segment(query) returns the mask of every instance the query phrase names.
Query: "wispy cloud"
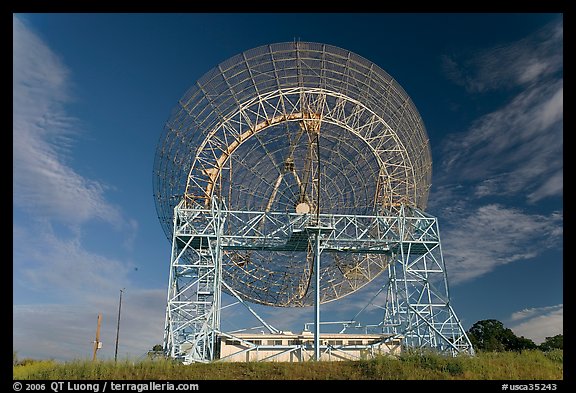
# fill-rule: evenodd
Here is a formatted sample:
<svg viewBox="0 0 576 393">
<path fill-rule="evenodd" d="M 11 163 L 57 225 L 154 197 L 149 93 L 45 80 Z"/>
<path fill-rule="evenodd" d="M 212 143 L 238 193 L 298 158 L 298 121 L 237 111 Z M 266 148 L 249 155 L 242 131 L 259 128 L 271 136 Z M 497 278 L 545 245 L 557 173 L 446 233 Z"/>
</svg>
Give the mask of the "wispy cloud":
<svg viewBox="0 0 576 393">
<path fill-rule="evenodd" d="M 116 290 L 127 284 L 127 276 L 131 268 L 129 263 L 112 258 L 103 256 L 86 250 L 78 236 L 65 238 L 55 233 L 48 223 L 33 225 L 27 228 L 15 225 L 14 236 L 14 256 L 16 261 L 14 283 L 15 288 L 28 288 L 29 291 L 63 298 L 70 302 L 85 301 L 86 294 L 95 293 L 100 294 Z M 34 247 L 28 247 L 32 238 L 34 239 Z"/>
<path fill-rule="evenodd" d="M 562 121 L 563 117 L 563 80 L 548 83 L 543 83 L 520 93 L 505 107 L 482 117 L 466 132 L 450 136 L 444 144 L 441 172 L 443 182 L 449 177 L 451 181 L 467 183 L 474 187 L 474 193 L 478 198 L 490 195 L 524 195 L 528 202 L 534 203 L 548 196 L 562 195 L 563 147 Z"/>
<path fill-rule="evenodd" d="M 442 151 L 442 159 L 437 181 L 441 184 L 452 183 L 463 183 L 473 187 L 476 198 L 488 196 L 520 196 L 530 203 L 534 203 L 546 197 L 561 196 L 563 191 L 563 80 L 562 76 L 563 42 L 563 24 L 561 20 L 524 39 L 501 47 L 488 49 L 459 63 L 453 59 L 447 59 L 448 75 L 456 82 L 465 86 L 472 92 L 480 92 L 488 90 L 507 90 L 510 86 L 521 90 L 503 107 L 476 119 L 468 130 L 446 137 Z M 461 76 L 466 72 L 471 74 L 467 77 Z"/>
<path fill-rule="evenodd" d="M 454 56 L 444 58 L 448 77 L 474 94 L 491 91 L 504 92 L 512 97 L 503 106 L 479 117 L 466 131 L 447 135 L 441 147 L 442 156 L 430 197 L 429 209 L 442 219 L 440 223 L 445 257 L 451 281 L 461 283 L 492 271 L 499 265 L 536 257 L 552 247 L 562 247 L 562 211 L 532 213 L 535 203 L 542 203 L 545 198 L 557 198 L 563 195 L 563 81 L 562 72 L 563 22 L 559 20 L 525 39 L 495 48 L 490 48 L 464 59 Z M 514 200 L 514 208 L 509 205 Z"/>
<path fill-rule="evenodd" d="M 105 347 L 99 352 L 99 358 L 111 358 L 114 344 L 120 288 L 126 288 L 122 309 L 122 344 L 119 349 L 119 356 L 133 358 L 141 356 L 154 345 L 162 343 L 166 295 L 166 289 L 140 289 L 131 280 L 132 263 L 117 258 L 104 256 L 87 250 L 78 237 L 66 238 L 58 235 L 44 222 L 44 227 L 38 224 L 27 227 L 14 225 L 14 270 L 13 347 L 19 357 L 52 358 L 62 361 L 92 356 L 90 340 L 94 339 L 97 313 L 103 313 L 102 338 Z M 30 302 L 29 298 L 37 299 Z"/>
<path fill-rule="evenodd" d="M 546 337 L 551 337 L 558 334 L 563 334 L 563 304 L 538 308 L 532 308 L 526 309 L 513 313 L 510 317 L 510 327 L 516 335 L 523 336 L 531 339 L 537 344 L 542 343 Z"/>
<path fill-rule="evenodd" d="M 465 209 L 451 211 L 444 216 L 450 224 L 447 230 L 441 230 L 443 242 L 443 251 L 451 282 L 458 284 L 490 272 L 498 266 L 520 260 L 533 258 L 548 249 L 559 246 L 562 238 L 562 216 L 559 212 L 546 215 L 527 214 L 518 209 L 506 207 L 498 204 L 490 204 L 469 211 Z"/>
<path fill-rule="evenodd" d="M 74 306 L 53 304 L 44 304 L 40 305 L 13 305 L 13 348 L 19 358 L 31 357 L 37 359 L 71 360 L 91 357 L 92 343 L 95 338 L 97 317 L 99 310 L 92 309 L 81 305 Z"/>
<path fill-rule="evenodd" d="M 83 303 L 75 305 L 59 304 L 49 304 L 15 305 L 13 309 L 13 347 L 19 358 L 53 359 L 61 361 L 92 358 L 98 314 L 102 314 L 100 341 L 104 344 L 97 354 L 98 359 L 110 359 L 114 357 L 116 337 L 118 331 L 118 359 L 136 359 L 143 356 L 156 344 L 163 344 L 164 303 L 166 294 L 164 290 L 141 290 L 128 288 L 123 295 L 119 331 L 118 324 L 119 291 L 116 297 L 100 297 L 87 300 Z"/>
<path fill-rule="evenodd" d="M 129 274 L 132 268 L 129 256 L 116 257 L 108 250 L 98 253 L 90 250 L 85 239 L 92 233 L 87 225 L 97 221 L 118 231 L 118 249 L 128 249 L 137 229 L 137 221 L 124 217 L 119 208 L 106 199 L 107 186 L 100 181 L 85 177 L 71 166 L 74 143 L 82 134 L 80 121 L 68 113 L 66 106 L 72 99 L 70 71 L 62 61 L 40 37 L 33 32 L 19 16 L 13 15 L 13 190 L 14 212 L 13 234 L 14 298 L 13 321 L 14 331 L 13 342 L 14 350 L 24 357 L 67 359 L 90 356 L 98 311 L 104 314 L 103 336 L 106 342 L 102 355 L 110 354 L 114 316 L 119 288 L 128 287 L 134 301 L 127 303 L 127 332 L 124 349 L 137 354 L 146 350 L 143 346 L 161 343 L 165 295 L 132 287 Z"/>
<path fill-rule="evenodd" d="M 80 122 L 65 112 L 64 105 L 71 99 L 70 92 L 69 70 L 52 50 L 14 14 L 13 22 L 13 197 L 15 206 L 33 212 L 35 217 L 48 217 L 69 224 L 80 224 L 92 219 L 99 219 L 120 226 L 122 219 L 118 208 L 105 200 L 104 193 L 106 186 L 101 182 L 85 178 L 67 164 L 69 150 L 73 144 L 74 138 L 78 137 Z"/>
<path fill-rule="evenodd" d="M 443 67 L 448 77 L 456 83 L 464 87 L 470 92 L 483 92 L 533 83 L 559 71 L 562 67 L 563 58 L 562 54 L 563 22 L 560 20 L 545 27 L 533 34 L 519 41 L 488 49 L 472 54 L 444 55 L 443 60 Z"/>
</svg>

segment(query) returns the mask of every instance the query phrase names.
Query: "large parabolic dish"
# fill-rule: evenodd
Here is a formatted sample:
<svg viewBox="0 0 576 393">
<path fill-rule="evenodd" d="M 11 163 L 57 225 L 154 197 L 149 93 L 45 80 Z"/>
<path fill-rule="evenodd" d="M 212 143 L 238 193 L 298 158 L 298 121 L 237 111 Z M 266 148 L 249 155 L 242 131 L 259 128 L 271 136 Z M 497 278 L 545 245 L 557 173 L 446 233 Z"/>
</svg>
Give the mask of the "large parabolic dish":
<svg viewBox="0 0 576 393">
<path fill-rule="evenodd" d="M 350 51 L 319 43 L 289 42 L 257 47 L 228 59 L 202 76 L 181 98 L 166 124 L 157 149 L 154 165 L 154 194 L 159 220 L 168 239 L 172 241 L 174 207 L 183 200 L 187 206 L 209 208 L 212 197 L 218 197 L 229 211 L 280 212 L 306 214 L 397 215 L 402 205 L 425 209 L 431 180 L 431 153 L 424 124 L 414 104 L 399 84 L 377 65 Z M 245 300 L 275 306 L 304 306 L 314 304 L 314 290 L 311 278 L 311 250 L 294 249 L 278 251 L 260 250 L 227 250 L 223 258 L 222 279 Z M 326 252 L 322 254 L 320 294 L 321 303 L 338 299 L 357 290 L 386 270 L 391 257 L 384 254 L 362 254 Z"/>
</svg>

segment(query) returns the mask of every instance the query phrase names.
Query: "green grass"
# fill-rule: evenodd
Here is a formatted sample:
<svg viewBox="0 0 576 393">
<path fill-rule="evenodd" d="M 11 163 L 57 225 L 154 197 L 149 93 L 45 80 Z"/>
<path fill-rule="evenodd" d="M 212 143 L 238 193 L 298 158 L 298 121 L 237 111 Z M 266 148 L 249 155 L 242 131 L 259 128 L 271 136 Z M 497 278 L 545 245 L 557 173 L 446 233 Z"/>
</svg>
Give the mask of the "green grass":
<svg viewBox="0 0 576 393">
<path fill-rule="evenodd" d="M 563 351 L 559 350 L 548 352 L 533 350 L 520 353 L 512 352 L 494 352 L 480 353 L 473 357 L 466 356 L 450 358 L 434 354 L 404 354 L 397 358 L 381 357 L 369 360 L 334 362 L 284 363 L 277 362 L 219 363 L 183 365 L 166 359 L 133 362 L 129 360 L 117 361 L 95 361 L 79 360 L 68 362 L 44 361 L 28 361 L 13 366 L 13 379 L 18 380 L 34 379 L 51 380 L 251 380 L 459 380 L 563 380 Z"/>
</svg>

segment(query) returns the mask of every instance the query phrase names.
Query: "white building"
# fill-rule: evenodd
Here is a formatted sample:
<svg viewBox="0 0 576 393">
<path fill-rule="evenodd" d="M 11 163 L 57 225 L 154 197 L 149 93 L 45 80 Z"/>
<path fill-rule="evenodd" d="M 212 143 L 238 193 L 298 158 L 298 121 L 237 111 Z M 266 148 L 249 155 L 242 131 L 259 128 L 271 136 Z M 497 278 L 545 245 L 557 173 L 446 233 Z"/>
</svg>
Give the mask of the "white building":
<svg viewBox="0 0 576 393">
<path fill-rule="evenodd" d="M 299 334 L 288 332 L 281 332 L 281 334 L 268 334 L 238 333 L 231 337 L 221 336 L 219 340 L 219 361 L 242 362 L 255 361 L 300 362 L 314 359 L 314 334 L 306 331 Z M 378 334 L 353 334 L 325 333 L 320 335 L 320 360 L 326 361 L 356 360 L 369 358 L 381 354 L 400 355 L 402 337 Z"/>
</svg>

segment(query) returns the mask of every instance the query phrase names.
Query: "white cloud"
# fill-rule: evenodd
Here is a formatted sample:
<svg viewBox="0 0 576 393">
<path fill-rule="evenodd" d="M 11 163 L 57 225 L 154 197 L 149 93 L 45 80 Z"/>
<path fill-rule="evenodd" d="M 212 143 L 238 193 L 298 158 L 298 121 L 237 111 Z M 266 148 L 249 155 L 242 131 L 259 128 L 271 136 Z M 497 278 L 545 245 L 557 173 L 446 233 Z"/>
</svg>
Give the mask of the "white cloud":
<svg viewBox="0 0 576 393">
<path fill-rule="evenodd" d="M 523 336 L 532 340 L 537 344 L 541 344 L 548 337 L 552 337 L 558 334 L 563 334 L 563 304 L 552 306 L 526 309 L 513 313 L 510 318 L 512 324 L 510 328 L 517 336 Z"/>
<path fill-rule="evenodd" d="M 442 159 L 430 197 L 429 209 L 439 217 L 444 253 L 451 282 L 461 283 L 492 271 L 500 265 L 536 257 L 552 247 L 562 247 L 562 212 L 551 211 L 538 214 L 527 213 L 545 198 L 557 198 L 563 196 L 563 88 L 562 67 L 563 25 L 561 20 L 522 40 L 495 48 L 491 48 L 462 61 L 447 56 L 445 64 L 449 77 L 472 92 L 507 91 L 513 94 L 510 100 L 499 108 L 480 117 L 464 132 L 448 135 L 445 139 L 442 151 Z M 518 207 L 518 200 L 533 206 L 524 211 Z M 513 199 L 517 207 L 513 208 L 507 206 Z"/>
<path fill-rule="evenodd" d="M 550 24 L 533 34 L 519 41 L 484 50 L 472 55 L 467 59 L 461 60 L 455 56 L 443 56 L 443 67 L 448 77 L 456 83 L 463 86 L 470 92 L 484 92 L 497 89 L 513 87 L 519 85 L 528 85 L 555 73 L 562 68 L 563 56 L 562 52 L 563 36 L 563 23 L 561 19 Z"/>
<path fill-rule="evenodd" d="M 18 358 L 51 359 L 61 360 L 84 359 L 92 355 L 92 342 L 95 338 L 97 315 L 99 310 L 86 308 L 80 305 L 76 306 L 48 304 L 40 305 L 13 305 L 13 350 L 17 352 Z"/>
<path fill-rule="evenodd" d="M 14 288 L 27 288 L 29 292 L 42 293 L 49 296 L 61 297 L 69 301 L 83 301 L 86 294 L 114 291 L 126 284 L 130 267 L 128 263 L 87 251 L 78 237 L 74 236 L 66 239 L 54 232 L 48 223 L 32 225 L 28 228 L 15 225 L 14 236 L 14 249 L 15 265 Z M 30 247 L 31 239 L 34 239 L 34 246 Z"/>
<path fill-rule="evenodd" d="M 59 58 L 18 16 L 13 15 L 13 200 L 14 204 L 13 241 L 14 349 L 22 357 L 66 359 L 91 357 L 97 314 L 101 311 L 104 316 L 103 335 L 107 336 L 102 355 L 110 355 L 116 298 L 119 288 L 126 287 L 134 294 L 134 302 L 127 305 L 127 322 L 126 351 L 141 354 L 149 346 L 161 342 L 164 311 L 165 294 L 141 291 L 133 288 L 130 279 L 131 264 L 129 256 L 114 257 L 113 244 L 100 254 L 89 250 L 86 238 L 95 231 L 87 225 L 97 221 L 122 233 L 115 244 L 129 250 L 138 226 L 137 221 L 124 218 L 119 208 L 105 199 L 106 186 L 99 181 L 86 178 L 71 166 L 72 150 L 75 140 L 81 136 L 80 121 L 69 115 L 65 107 L 71 100 L 70 87 L 70 72 Z"/>
<path fill-rule="evenodd" d="M 77 305 L 51 304 L 13 305 L 13 348 L 17 353 L 18 358 L 51 359 L 66 361 L 77 359 L 91 359 L 93 354 L 93 343 L 96 333 L 98 313 L 102 314 L 100 337 L 103 346 L 97 353 L 98 359 L 110 359 L 114 358 L 117 329 L 119 298 L 119 290 L 114 295 L 93 297 Z M 163 339 L 164 305 L 166 295 L 164 290 L 141 290 L 128 288 L 123 294 L 118 342 L 118 359 L 137 359 L 143 357 L 155 344 L 162 344 Z"/>
<path fill-rule="evenodd" d="M 64 238 L 55 234 L 47 223 L 27 227 L 14 225 L 14 265 L 13 347 L 20 358 L 29 357 L 37 359 L 53 358 L 61 361 L 92 357 L 91 343 L 94 339 L 97 314 L 103 313 L 101 340 L 105 343 L 103 349 L 98 352 L 98 358 L 113 358 L 120 287 L 126 287 L 123 298 L 119 357 L 138 358 L 154 345 L 162 343 L 166 293 L 165 289 L 142 290 L 133 285 L 130 278 L 131 264 L 123 261 L 87 251 L 77 237 Z"/>
<path fill-rule="evenodd" d="M 483 197 L 489 195 L 518 195 L 527 196 L 530 202 L 535 202 L 547 196 L 562 196 L 563 187 L 557 175 L 563 169 L 563 134 L 562 126 L 563 104 L 563 80 L 538 85 L 520 93 L 506 106 L 482 117 L 466 132 L 449 136 L 444 146 L 441 181 L 468 183 L 475 187 L 476 197 Z M 541 188 L 553 178 L 552 188 Z"/>
<path fill-rule="evenodd" d="M 451 283 L 458 284 L 480 276 L 492 271 L 498 266 L 520 260 L 533 258 L 561 242 L 562 230 L 562 215 L 558 213 L 547 215 L 528 214 L 516 209 L 495 204 L 478 207 L 469 213 L 464 210 L 451 213 L 445 216 L 450 223 L 448 229 L 443 230 L 441 225 L 441 234 L 443 241 L 443 252 Z"/>
<path fill-rule="evenodd" d="M 70 99 L 69 71 L 55 53 L 14 14 L 13 19 L 13 191 L 14 205 L 26 210 L 34 212 L 34 216 L 47 217 L 71 224 L 80 224 L 92 219 L 99 219 L 121 226 L 121 216 L 117 208 L 105 200 L 103 195 L 106 188 L 102 183 L 83 177 L 67 164 L 67 154 L 78 132 L 79 121 L 66 113 L 64 106 Z"/>
<path fill-rule="evenodd" d="M 473 187 L 476 198 L 491 196 L 519 196 L 534 204 L 544 198 L 561 196 L 563 191 L 561 177 L 563 165 L 563 80 L 562 76 L 563 42 L 563 24 L 561 20 L 524 39 L 501 47 L 488 49 L 463 61 L 462 67 L 452 58 L 445 59 L 448 74 L 456 82 L 466 86 L 469 91 L 504 90 L 511 88 L 521 89 L 506 105 L 477 119 L 467 131 L 447 136 L 444 143 L 439 184 L 452 183 L 467 184 Z"/>
<path fill-rule="evenodd" d="M 563 189 L 563 169 L 559 169 L 556 173 L 550 175 L 550 177 L 545 181 L 535 190 L 527 196 L 529 202 L 533 203 L 549 196 L 562 195 Z"/>
</svg>

